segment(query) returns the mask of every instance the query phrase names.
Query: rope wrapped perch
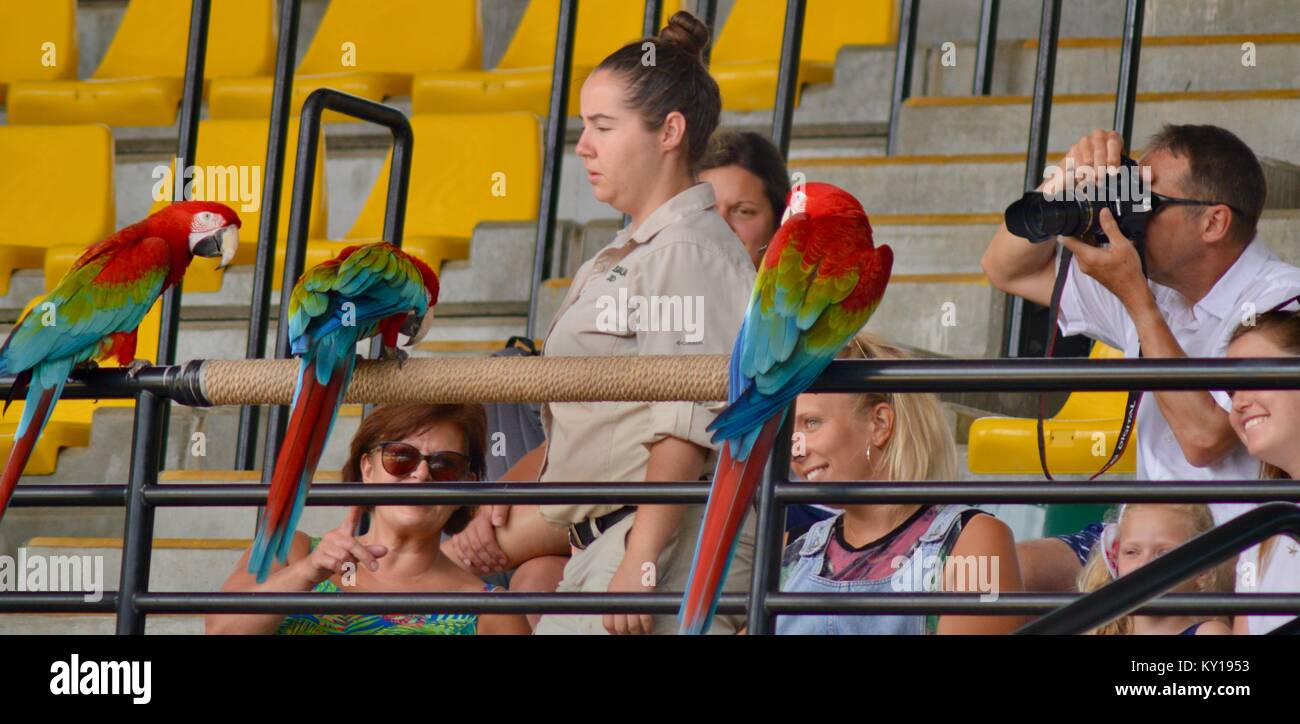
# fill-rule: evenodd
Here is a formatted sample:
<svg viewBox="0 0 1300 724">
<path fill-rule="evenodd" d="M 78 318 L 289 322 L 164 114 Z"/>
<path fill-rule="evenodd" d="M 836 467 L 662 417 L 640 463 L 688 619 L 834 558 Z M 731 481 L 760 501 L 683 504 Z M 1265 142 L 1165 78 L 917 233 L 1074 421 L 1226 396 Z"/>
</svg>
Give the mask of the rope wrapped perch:
<svg viewBox="0 0 1300 724">
<path fill-rule="evenodd" d="M 344 402 L 386 404 L 408 402 L 430 403 L 575 402 L 594 400 L 641 402 L 670 401 L 719 401 L 727 399 L 728 355 L 684 355 L 676 356 L 409 358 L 400 367 L 396 361 L 359 360 Z M 206 360 L 201 366 L 200 383 L 203 394 L 213 405 L 291 404 L 298 370 L 298 360 Z"/>
</svg>

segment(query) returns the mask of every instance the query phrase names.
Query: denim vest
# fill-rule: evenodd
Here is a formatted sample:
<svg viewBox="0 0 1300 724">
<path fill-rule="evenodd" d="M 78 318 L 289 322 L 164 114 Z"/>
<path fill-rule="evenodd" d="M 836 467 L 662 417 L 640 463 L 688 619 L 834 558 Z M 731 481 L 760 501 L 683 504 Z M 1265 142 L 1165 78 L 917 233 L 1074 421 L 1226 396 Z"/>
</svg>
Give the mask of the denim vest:
<svg viewBox="0 0 1300 724">
<path fill-rule="evenodd" d="M 945 505 L 911 550 L 903 563 L 888 578 L 856 581 L 834 581 L 821 576 L 825 563 L 825 552 L 839 515 L 814 524 L 802 538 L 802 545 L 795 560 L 783 570 L 781 592 L 816 593 L 875 593 L 940 591 L 942 586 L 942 567 L 940 557 L 946 557 L 954 543 L 947 540 L 964 513 L 975 508 L 963 505 Z M 776 633 L 780 635 L 836 635 L 929 634 L 937 625 L 937 617 L 920 615 L 886 614 L 870 615 L 782 615 L 777 619 Z"/>
</svg>

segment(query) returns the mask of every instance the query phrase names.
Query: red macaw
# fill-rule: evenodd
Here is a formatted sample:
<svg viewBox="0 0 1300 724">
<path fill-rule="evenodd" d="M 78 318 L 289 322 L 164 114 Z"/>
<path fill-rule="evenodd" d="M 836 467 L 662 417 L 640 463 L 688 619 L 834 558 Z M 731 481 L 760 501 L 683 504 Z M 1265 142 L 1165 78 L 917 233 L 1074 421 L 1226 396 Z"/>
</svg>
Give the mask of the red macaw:
<svg viewBox="0 0 1300 724">
<path fill-rule="evenodd" d="M 680 633 L 701 634 L 708 630 L 743 521 L 789 404 L 815 381 L 853 335 L 862 328 L 881 301 L 892 268 L 893 254 L 889 246 L 874 247 L 871 227 L 862 206 L 852 195 L 828 183 L 807 183 L 805 189 L 792 192 L 786 214 L 762 260 L 751 300 L 731 355 L 729 367 L 729 405 L 708 428 L 722 447 L 679 617 Z"/>
<path fill-rule="evenodd" d="M 438 276 L 425 262 L 384 241 L 367 245 L 346 247 L 339 255 L 308 270 L 299 279 L 289 300 L 289 336 L 292 352 L 300 356 L 299 374 L 286 434 L 278 452 L 264 514 L 257 529 L 247 568 L 262 583 L 270 571 L 273 557 L 285 563 L 310 483 L 352 377 L 358 341 L 381 334 L 384 357 L 402 360 L 407 355 L 398 348 L 398 333 L 407 335 L 412 345 L 427 333 L 439 292 Z"/>
<path fill-rule="evenodd" d="M 93 366 L 96 361 L 115 357 L 135 374 L 149 362 L 134 358 L 138 324 L 159 297 L 181 279 L 194 256 L 220 257 L 223 268 L 231 262 L 237 250 L 240 221 L 235 211 L 218 202 L 182 201 L 171 205 L 93 245 L 82 254 L 47 297 L 19 320 L 0 349 L 0 373 L 17 375 L 5 408 L 12 400 L 12 391 L 27 384 L 25 403 L 7 463 L 0 475 L 0 519 L 70 373 L 77 367 Z"/>
</svg>

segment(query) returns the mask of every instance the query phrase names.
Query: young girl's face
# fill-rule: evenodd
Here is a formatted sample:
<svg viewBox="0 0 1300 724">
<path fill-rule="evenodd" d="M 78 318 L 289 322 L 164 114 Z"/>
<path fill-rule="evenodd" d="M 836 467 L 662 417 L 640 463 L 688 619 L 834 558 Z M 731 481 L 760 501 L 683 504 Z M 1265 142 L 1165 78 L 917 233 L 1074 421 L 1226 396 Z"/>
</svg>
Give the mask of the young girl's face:
<svg viewBox="0 0 1300 724">
<path fill-rule="evenodd" d="M 1192 526 L 1185 516 L 1177 512 L 1149 506 L 1134 506 L 1126 510 L 1120 522 L 1116 555 L 1116 567 L 1120 576 L 1124 576 L 1181 545 L 1194 536 Z M 1185 592 L 1196 590 L 1196 578 L 1187 580 L 1173 591 Z"/>
<path fill-rule="evenodd" d="M 1293 477 L 1300 473 L 1300 445 L 1296 444 L 1297 432 L 1300 428 L 1300 390 L 1240 390 L 1231 393 L 1230 424 L 1251 455 L 1286 471 Z M 1292 357 L 1266 334 L 1257 331 L 1244 334 L 1230 344 L 1227 351 L 1228 357 Z"/>
<path fill-rule="evenodd" d="M 857 396 L 850 394 L 825 393 L 806 394 L 797 397 L 792 467 L 799 476 L 810 482 L 867 480 L 874 478 L 874 471 L 880 468 L 882 454 L 878 448 L 872 452 L 873 461 L 868 459 L 866 450 L 876 428 L 870 418 L 865 419 L 855 408 Z"/>
<path fill-rule="evenodd" d="M 596 199 L 626 213 L 635 213 L 659 174 L 663 155 L 659 141 L 660 131 L 647 129 L 636 111 L 625 106 L 625 83 L 615 74 L 608 71 L 597 71 L 588 77 L 581 90 L 580 110 L 583 130 L 575 149 L 582 162 Z"/>
</svg>

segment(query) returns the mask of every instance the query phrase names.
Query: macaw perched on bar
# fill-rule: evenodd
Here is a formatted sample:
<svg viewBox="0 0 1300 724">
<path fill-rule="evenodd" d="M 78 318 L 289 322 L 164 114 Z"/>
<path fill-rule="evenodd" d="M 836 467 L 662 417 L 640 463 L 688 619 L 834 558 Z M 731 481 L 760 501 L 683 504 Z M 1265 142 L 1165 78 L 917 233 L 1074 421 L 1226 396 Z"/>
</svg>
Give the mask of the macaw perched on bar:
<svg viewBox="0 0 1300 724">
<path fill-rule="evenodd" d="M 407 336 L 412 346 L 428 332 L 439 291 L 438 276 L 425 262 L 384 241 L 344 248 L 337 257 L 311 268 L 300 277 L 289 299 L 288 331 L 292 353 L 300 357 L 300 366 L 289 423 L 275 462 L 266 508 L 257 529 L 247 568 L 261 583 L 267 578 L 274 558 L 286 563 L 289 547 L 313 476 L 351 380 L 358 342 L 379 334 L 383 344 L 383 358 L 403 361 L 408 355 L 398 348 L 399 333 Z"/>
<path fill-rule="evenodd" d="M 96 366 L 97 361 L 116 357 L 134 376 L 150 362 L 135 358 L 137 327 L 149 310 L 165 291 L 180 281 L 194 256 L 221 258 L 220 266 L 228 266 L 237 251 L 240 221 L 235 211 L 220 203 L 200 201 L 176 202 L 88 247 L 44 300 L 20 319 L 0 348 L 0 375 L 16 374 L 15 384 L 5 402 L 6 411 L 15 391 L 26 385 L 25 405 L 7 462 L 0 476 L 0 519 L 72 370 Z"/>
<path fill-rule="evenodd" d="M 809 183 L 792 191 L 787 211 L 763 258 L 747 313 L 733 347 L 729 365 L 729 405 L 708 428 L 720 447 L 719 459 L 679 617 L 680 634 L 703 634 L 709 628 L 744 518 L 791 401 L 811 386 L 848 341 L 863 327 L 879 304 L 891 273 L 893 254 L 889 246 L 874 247 L 870 223 L 860 203 L 844 190 L 826 183 Z"/>
</svg>

